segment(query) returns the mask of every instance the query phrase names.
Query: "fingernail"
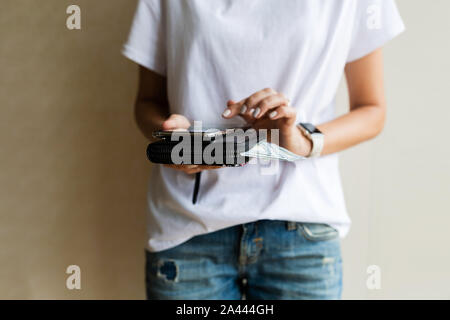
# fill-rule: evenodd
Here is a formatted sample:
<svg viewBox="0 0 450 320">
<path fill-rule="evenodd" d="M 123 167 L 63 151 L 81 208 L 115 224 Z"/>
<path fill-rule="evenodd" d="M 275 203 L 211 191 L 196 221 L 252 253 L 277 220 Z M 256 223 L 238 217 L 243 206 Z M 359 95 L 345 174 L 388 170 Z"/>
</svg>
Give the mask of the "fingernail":
<svg viewBox="0 0 450 320">
<path fill-rule="evenodd" d="M 247 106 L 244 104 L 241 109 L 240 114 L 244 114 L 247 110 Z"/>
<path fill-rule="evenodd" d="M 231 110 L 230 109 L 226 109 L 223 113 L 222 116 L 227 117 L 230 115 L 231 115 Z"/>
<path fill-rule="evenodd" d="M 274 111 L 270 113 L 269 116 L 271 118 L 272 118 L 276 117 L 278 113 L 276 112 L 278 111 Z"/>
<path fill-rule="evenodd" d="M 254 111 L 253 113 L 253 117 L 257 117 L 259 114 L 261 110 L 258 106 Z"/>
<path fill-rule="evenodd" d="M 250 109 L 249 113 L 251 116 L 254 112 L 255 110 L 253 107 L 252 109 Z"/>
</svg>

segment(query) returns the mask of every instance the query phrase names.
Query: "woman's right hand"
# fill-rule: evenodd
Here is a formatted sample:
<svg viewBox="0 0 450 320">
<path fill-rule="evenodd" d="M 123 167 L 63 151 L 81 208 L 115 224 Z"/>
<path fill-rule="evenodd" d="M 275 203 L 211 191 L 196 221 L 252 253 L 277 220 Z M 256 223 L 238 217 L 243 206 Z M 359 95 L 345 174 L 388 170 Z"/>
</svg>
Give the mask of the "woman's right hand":
<svg viewBox="0 0 450 320">
<path fill-rule="evenodd" d="M 187 130 L 191 125 L 189 120 L 185 116 L 178 114 L 173 114 L 163 122 L 162 126 L 162 130 Z M 184 165 L 166 164 L 165 167 L 171 168 L 177 170 L 182 171 L 188 174 L 194 174 L 206 170 L 210 170 L 214 169 L 223 168 L 220 166 L 216 166 L 194 165 L 195 164 L 189 165 Z"/>
</svg>

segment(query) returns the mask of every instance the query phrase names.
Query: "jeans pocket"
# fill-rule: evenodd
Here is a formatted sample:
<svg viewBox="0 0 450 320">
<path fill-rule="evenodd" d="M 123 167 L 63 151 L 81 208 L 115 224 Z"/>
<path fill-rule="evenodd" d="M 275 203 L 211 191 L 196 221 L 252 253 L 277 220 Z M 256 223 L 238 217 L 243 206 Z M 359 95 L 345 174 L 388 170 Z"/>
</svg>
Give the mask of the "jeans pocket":
<svg viewBox="0 0 450 320">
<path fill-rule="evenodd" d="M 298 228 L 301 232 L 303 236 L 307 239 L 311 241 L 323 241 L 332 240 L 338 238 L 339 234 L 337 230 L 327 224 L 311 223 L 298 223 Z"/>
</svg>

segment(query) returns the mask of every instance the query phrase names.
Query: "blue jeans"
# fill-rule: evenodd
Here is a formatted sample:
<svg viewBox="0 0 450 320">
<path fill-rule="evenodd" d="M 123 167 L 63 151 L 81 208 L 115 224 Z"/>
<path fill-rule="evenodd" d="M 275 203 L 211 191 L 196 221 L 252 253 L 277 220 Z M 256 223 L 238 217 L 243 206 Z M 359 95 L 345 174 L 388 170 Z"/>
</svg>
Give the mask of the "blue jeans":
<svg viewBox="0 0 450 320">
<path fill-rule="evenodd" d="M 221 299 L 225 300 L 254 299 L 340 299 L 342 286 L 342 265 L 339 240 L 337 231 L 328 225 L 267 220 L 261 220 L 197 236 L 182 244 L 163 251 L 146 253 L 146 282 L 148 299 Z"/>
</svg>

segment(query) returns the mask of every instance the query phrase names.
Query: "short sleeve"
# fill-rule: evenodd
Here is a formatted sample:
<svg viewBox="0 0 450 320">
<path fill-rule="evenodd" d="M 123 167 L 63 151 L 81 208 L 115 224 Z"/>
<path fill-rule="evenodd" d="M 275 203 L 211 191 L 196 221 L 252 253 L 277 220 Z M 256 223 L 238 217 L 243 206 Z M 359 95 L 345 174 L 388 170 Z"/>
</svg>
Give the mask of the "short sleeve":
<svg viewBox="0 0 450 320">
<path fill-rule="evenodd" d="M 122 52 L 126 57 L 140 65 L 156 72 L 162 75 L 166 75 L 166 48 L 164 18 L 162 4 L 163 0 L 139 0 L 129 36 L 127 41 L 123 48 Z"/>
<path fill-rule="evenodd" d="M 405 27 L 394 0 L 356 0 L 357 6 L 350 48 L 346 62 L 351 62 L 359 59 L 367 55 L 381 47 L 404 31 Z"/>
</svg>

